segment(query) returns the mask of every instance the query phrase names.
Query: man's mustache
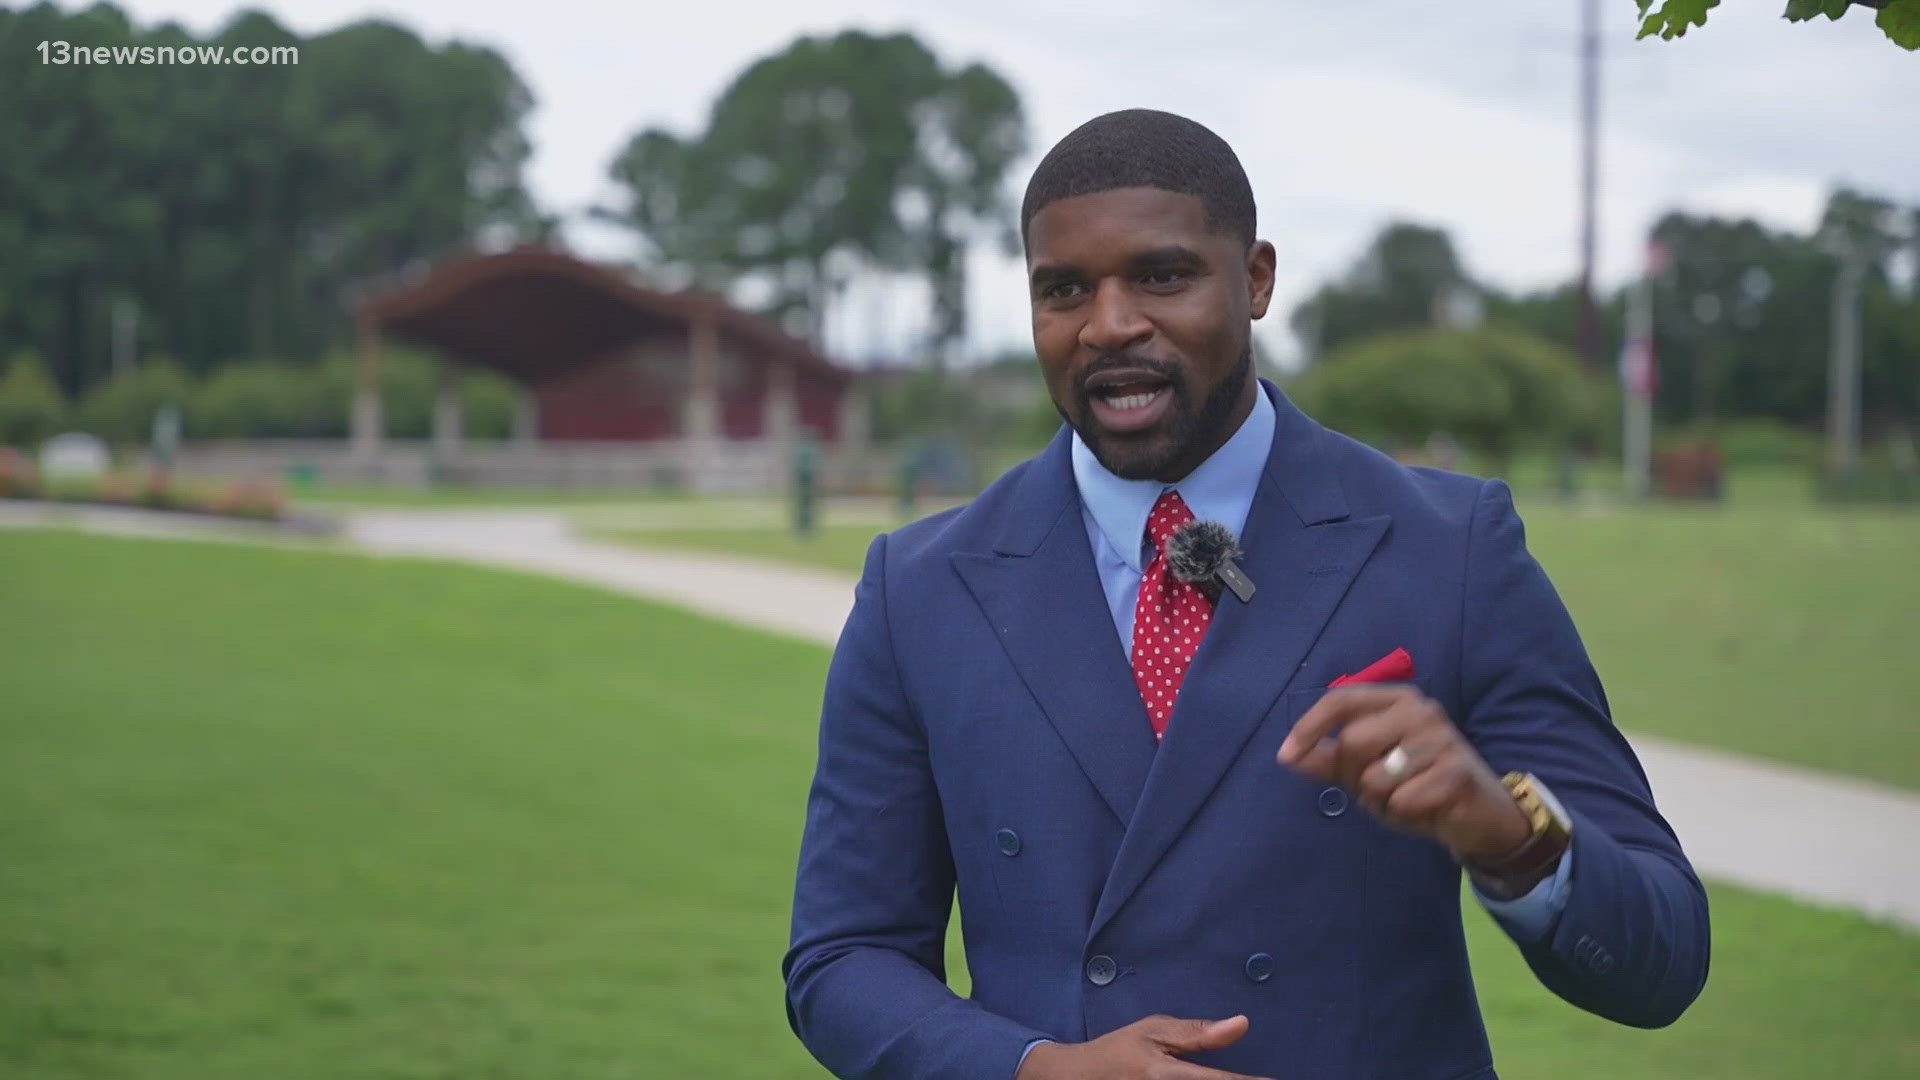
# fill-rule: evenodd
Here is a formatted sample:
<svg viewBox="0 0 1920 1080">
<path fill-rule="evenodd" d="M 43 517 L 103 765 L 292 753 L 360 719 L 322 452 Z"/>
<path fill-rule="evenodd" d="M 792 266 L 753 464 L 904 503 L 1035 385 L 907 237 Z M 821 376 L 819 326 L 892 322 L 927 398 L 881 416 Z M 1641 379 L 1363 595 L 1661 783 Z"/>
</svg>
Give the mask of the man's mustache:
<svg viewBox="0 0 1920 1080">
<path fill-rule="evenodd" d="M 1104 372 L 1114 370 L 1137 370 L 1149 372 L 1169 383 L 1177 393 L 1184 388 L 1184 370 L 1177 364 L 1138 354 L 1122 353 L 1102 355 L 1091 362 L 1078 379 L 1077 391 L 1082 398 L 1090 397 L 1090 392 L 1087 385 L 1092 378 Z"/>
</svg>

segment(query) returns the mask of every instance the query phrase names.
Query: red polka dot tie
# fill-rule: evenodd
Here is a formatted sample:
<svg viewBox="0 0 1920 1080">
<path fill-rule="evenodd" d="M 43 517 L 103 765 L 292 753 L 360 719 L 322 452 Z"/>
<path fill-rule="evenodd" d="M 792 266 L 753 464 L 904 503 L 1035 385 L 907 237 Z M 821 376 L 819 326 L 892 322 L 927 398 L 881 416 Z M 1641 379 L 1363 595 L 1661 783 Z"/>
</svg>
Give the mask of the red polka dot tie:
<svg viewBox="0 0 1920 1080">
<path fill-rule="evenodd" d="M 1166 548 L 1170 536 L 1181 526 L 1193 520 L 1193 514 L 1175 490 L 1161 493 L 1149 516 L 1145 534 L 1156 550 L 1144 573 L 1136 605 L 1132 657 L 1133 671 L 1157 739 L 1162 738 L 1187 670 L 1211 620 L 1212 602 L 1193 584 L 1180 581 L 1167 570 Z"/>
</svg>

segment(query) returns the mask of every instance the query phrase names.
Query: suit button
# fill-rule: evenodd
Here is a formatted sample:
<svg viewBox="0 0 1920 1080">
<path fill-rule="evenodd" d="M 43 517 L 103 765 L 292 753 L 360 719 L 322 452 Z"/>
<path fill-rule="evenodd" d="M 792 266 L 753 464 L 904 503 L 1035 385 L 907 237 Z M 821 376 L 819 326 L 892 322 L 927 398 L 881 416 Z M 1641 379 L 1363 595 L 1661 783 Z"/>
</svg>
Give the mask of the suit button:
<svg viewBox="0 0 1920 1080">
<path fill-rule="evenodd" d="M 1348 806 L 1348 795 L 1339 787 L 1330 787 L 1323 790 L 1318 797 L 1318 805 L 1321 813 L 1326 816 L 1333 817 L 1342 814 Z"/>
<path fill-rule="evenodd" d="M 1086 974 L 1089 981 L 1097 986 L 1104 986 L 1109 984 L 1114 980 L 1116 973 L 1116 965 L 1111 957 L 1104 955 L 1096 955 L 1089 960 L 1086 966 Z"/>
<path fill-rule="evenodd" d="M 999 849 L 1002 854 L 1010 857 L 1018 854 L 1021 849 L 1021 840 L 1017 833 L 1010 829 L 1003 828 L 997 832 L 996 837 Z"/>
<path fill-rule="evenodd" d="M 1262 953 L 1255 953 L 1248 958 L 1245 965 L 1246 976 L 1255 983 L 1265 982 L 1272 976 L 1274 969 L 1274 960 L 1270 954 Z"/>
</svg>

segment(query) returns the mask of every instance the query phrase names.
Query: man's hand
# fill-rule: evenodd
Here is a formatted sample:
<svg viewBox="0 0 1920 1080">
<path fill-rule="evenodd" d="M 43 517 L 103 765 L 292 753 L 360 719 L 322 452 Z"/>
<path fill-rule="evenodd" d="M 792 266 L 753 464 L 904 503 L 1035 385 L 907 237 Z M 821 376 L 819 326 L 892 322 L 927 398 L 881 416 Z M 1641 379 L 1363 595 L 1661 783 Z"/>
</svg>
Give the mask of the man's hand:
<svg viewBox="0 0 1920 1080">
<path fill-rule="evenodd" d="M 1245 1015 L 1216 1021 L 1175 1018 L 1156 1014 L 1085 1043 L 1044 1043 L 1035 1046 L 1017 1073 L 1016 1080 L 1261 1080 L 1256 1078 L 1211 1069 L 1180 1060 L 1179 1055 L 1223 1048 L 1241 1039 L 1249 1028 Z"/>
<path fill-rule="evenodd" d="M 1369 684 L 1331 689 L 1303 715 L 1283 742 L 1277 757 L 1281 764 L 1342 786 L 1378 817 L 1399 829 L 1434 838 L 1467 866 L 1495 863 L 1518 850 L 1531 836 L 1531 824 L 1501 780 L 1491 770 L 1438 704 L 1406 684 Z M 1397 746 L 1406 758 L 1398 776 L 1388 769 L 1385 758 Z"/>
</svg>

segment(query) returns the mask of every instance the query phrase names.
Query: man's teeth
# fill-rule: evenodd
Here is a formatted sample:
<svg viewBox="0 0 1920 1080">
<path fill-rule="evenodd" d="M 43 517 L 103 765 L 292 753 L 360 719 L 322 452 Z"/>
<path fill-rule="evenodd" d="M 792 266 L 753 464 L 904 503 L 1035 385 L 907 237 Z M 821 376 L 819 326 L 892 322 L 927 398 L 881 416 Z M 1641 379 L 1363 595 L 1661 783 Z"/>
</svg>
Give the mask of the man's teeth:
<svg viewBox="0 0 1920 1080">
<path fill-rule="evenodd" d="M 1148 404 L 1154 399 L 1158 390 L 1122 396 L 1111 396 L 1107 398 L 1109 404 L 1114 408 L 1122 410 L 1140 408 Z"/>
</svg>

